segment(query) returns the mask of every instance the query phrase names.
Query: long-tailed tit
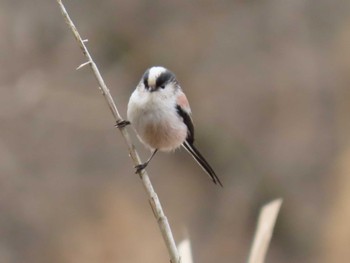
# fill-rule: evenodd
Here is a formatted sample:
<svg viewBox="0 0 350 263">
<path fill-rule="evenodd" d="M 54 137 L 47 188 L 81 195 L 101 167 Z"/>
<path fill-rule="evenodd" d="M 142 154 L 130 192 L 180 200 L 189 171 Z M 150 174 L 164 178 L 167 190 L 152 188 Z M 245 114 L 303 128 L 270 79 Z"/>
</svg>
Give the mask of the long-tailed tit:
<svg viewBox="0 0 350 263">
<path fill-rule="evenodd" d="M 198 150 L 194 147 L 194 128 L 191 116 L 191 110 L 187 99 L 173 73 L 163 67 L 152 67 L 146 71 L 129 100 L 127 113 L 128 119 L 133 126 L 141 142 L 151 149 L 152 153 L 149 159 L 143 164 L 136 166 L 137 173 L 147 166 L 158 150 L 163 151 L 171 151 L 183 146 L 207 173 L 215 184 L 222 184 L 214 171 Z"/>
</svg>

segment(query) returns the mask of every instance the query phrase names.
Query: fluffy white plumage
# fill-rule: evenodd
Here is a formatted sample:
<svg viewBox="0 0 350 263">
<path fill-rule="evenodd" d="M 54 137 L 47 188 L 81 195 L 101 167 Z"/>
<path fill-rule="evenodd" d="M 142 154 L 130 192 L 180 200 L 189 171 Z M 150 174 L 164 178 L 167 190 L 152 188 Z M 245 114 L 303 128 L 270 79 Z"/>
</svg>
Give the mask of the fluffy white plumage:
<svg viewBox="0 0 350 263">
<path fill-rule="evenodd" d="M 166 69 L 162 67 L 154 67 L 149 70 L 148 80 L 147 78 L 149 88 L 147 89 L 143 80 L 141 80 L 135 91 L 132 94 L 129 101 L 127 114 L 128 118 L 134 126 L 139 138 L 145 145 L 153 150 L 158 149 L 162 151 L 170 151 L 180 147 L 187 137 L 187 127 L 176 111 L 177 97 L 183 94 L 180 87 L 176 87 L 176 83 L 169 82 L 164 89 L 158 87 L 158 90 L 148 91 L 152 89 L 157 89 L 156 85 L 156 81 L 160 74 L 166 72 Z"/>
<path fill-rule="evenodd" d="M 137 172 L 145 168 L 158 150 L 165 151 L 170 151 L 182 146 L 190 153 L 211 178 L 215 184 L 218 183 L 223 186 L 213 170 L 194 145 L 194 130 L 191 116 L 191 110 L 187 99 L 176 79 L 173 73 L 163 67 L 152 67 L 145 72 L 141 80 L 132 94 L 129 101 L 127 115 L 129 120 L 135 129 L 139 139 L 145 145 L 153 151 L 151 156 L 144 164 L 137 166 Z"/>
</svg>

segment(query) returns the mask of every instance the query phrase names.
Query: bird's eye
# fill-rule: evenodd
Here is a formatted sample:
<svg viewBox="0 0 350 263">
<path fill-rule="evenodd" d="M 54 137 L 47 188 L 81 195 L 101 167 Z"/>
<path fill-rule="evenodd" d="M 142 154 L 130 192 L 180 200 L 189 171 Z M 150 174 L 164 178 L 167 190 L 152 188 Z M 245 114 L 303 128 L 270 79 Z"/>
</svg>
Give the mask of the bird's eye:
<svg viewBox="0 0 350 263">
<path fill-rule="evenodd" d="M 160 88 L 163 89 L 165 88 L 165 85 L 160 85 Z"/>
</svg>

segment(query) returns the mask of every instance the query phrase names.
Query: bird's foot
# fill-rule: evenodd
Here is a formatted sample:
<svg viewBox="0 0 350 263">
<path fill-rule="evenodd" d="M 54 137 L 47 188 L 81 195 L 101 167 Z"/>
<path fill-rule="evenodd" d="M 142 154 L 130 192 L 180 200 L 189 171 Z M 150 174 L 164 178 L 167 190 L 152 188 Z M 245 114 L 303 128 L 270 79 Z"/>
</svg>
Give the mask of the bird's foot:
<svg viewBox="0 0 350 263">
<path fill-rule="evenodd" d="M 116 124 L 115 123 L 115 127 L 119 128 L 123 128 L 130 124 L 130 121 L 124 120 L 118 120 Z"/>
<path fill-rule="evenodd" d="M 146 163 L 140 164 L 135 166 L 135 170 L 136 168 L 135 173 L 138 174 L 139 173 L 147 167 L 148 163 L 149 162 L 144 162 Z"/>
</svg>

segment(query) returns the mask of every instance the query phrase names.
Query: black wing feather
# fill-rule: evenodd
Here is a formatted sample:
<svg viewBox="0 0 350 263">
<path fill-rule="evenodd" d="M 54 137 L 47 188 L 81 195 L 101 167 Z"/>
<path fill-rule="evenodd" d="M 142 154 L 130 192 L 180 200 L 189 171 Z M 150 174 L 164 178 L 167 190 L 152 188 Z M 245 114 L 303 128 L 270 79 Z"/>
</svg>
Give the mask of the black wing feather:
<svg viewBox="0 0 350 263">
<path fill-rule="evenodd" d="M 189 114 L 182 109 L 181 106 L 177 105 L 176 108 L 178 113 L 183 119 L 183 121 L 186 125 L 188 129 L 188 134 L 186 139 L 189 143 L 193 144 L 194 142 L 194 126 L 191 118 Z"/>
<path fill-rule="evenodd" d="M 214 171 L 209 164 L 197 149 L 194 145 L 194 126 L 191 118 L 188 113 L 183 110 L 178 104 L 177 107 L 177 111 L 178 113 L 182 118 L 188 129 L 188 134 L 186 140 L 183 144 L 183 146 L 192 156 L 202 168 L 210 177 L 215 184 L 217 184 L 217 183 L 221 186 L 223 186 L 221 182 Z"/>
</svg>

